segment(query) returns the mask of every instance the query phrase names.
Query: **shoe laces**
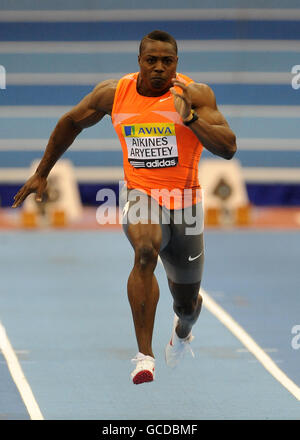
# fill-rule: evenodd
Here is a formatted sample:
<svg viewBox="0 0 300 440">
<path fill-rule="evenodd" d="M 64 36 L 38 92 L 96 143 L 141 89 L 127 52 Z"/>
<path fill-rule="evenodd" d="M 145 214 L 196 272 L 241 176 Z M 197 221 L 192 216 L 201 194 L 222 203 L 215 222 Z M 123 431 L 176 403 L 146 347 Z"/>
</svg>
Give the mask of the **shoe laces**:
<svg viewBox="0 0 300 440">
<path fill-rule="evenodd" d="M 145 355 L 141 353 L 139 353 L 132 359 L 131 360 L 132 363 L 136 363 L 145 361 L 147 361 L 145 362 L 150 361 L 154 362 L 154 358 L 148 355 Z"/>
<path fill-rule="evenodd" d="M 175 345 L 173 340 L 172 342 L 173 346 L 176 352 L 179 347 L 179 351 L 185 352 L 189 351 L 191 353 L 192 357 L 195 357 L 195 355 L 191 347 L 190 343 L 193 341 L 194 337 L 191 333 L 187 338 L 183 339 L 177 337 L 176 340 Z"/>
</svg>

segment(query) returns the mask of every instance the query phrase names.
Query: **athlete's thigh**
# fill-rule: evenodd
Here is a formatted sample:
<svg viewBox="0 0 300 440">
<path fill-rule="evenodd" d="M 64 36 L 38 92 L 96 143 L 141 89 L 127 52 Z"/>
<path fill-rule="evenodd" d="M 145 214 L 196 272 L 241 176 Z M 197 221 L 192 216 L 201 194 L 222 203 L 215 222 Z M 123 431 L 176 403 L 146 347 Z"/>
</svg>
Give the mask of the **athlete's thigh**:
<svg viewBox="0 0 300 440">
<path fill-rule="evenodd" d="M 162 213 L 161 208 L 156 201 L 143 192 L 138 190 L 132 189 L 128 190 L 126 189 L 121 191 L 120 200 L 120 206 L 122 209 L 122 223 L 123 229 L 127 237 L 134 248 L 139 244 L 153 245 L 158 251 L 167 245 L 170 237 L 169 227 L 162 220 Z"/>
<path fill-rule="evenodd" d="M 168 279 L 174 283 L 179 284 L 192 284 L 200 282 L 202 278 L 204 259 L 204 242 L 203 231 L 204 227 L 202 202 L 192 207 L 186 208 L 182 211 L 181 222 L 179 217 L 172 222 L 171 227 L 171 238 L 167 246 L 161 251 L 160 256 L 167 274 Z"/>
</svg>

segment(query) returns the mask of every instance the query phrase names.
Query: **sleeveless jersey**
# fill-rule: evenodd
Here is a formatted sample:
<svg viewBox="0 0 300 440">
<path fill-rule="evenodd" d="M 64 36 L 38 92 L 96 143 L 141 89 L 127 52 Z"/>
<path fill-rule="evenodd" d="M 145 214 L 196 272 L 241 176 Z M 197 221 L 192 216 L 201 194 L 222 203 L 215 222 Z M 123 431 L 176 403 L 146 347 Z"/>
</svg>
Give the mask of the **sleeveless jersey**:
<svg viewBox="0 0 300 440">
<path fill-rule="evenodd" d="M 169 209 L 179 209 L 201 201 L 201 192 L 198 177 L 198 165 L 203 148 L 201 143 L 191 129 L 184 125 L 182 119 L 175 109 L 173 96 L 170 91 L 161 96 L 155 97 L 148 97 L 140 95 L 137 91 L 137 80 L 139 72 L 135 72 L 127 75 L 119 80 L 115 95 L 112 112 L 112 122 L 120 141 L 123 152 L 124 177 L 127 187 L 142 190 L 156 199 L 161 205 L 165 205 Z M 194 82 L 184 75 L 178 73 L 176 77 L 187 84 Z M 163 193 L 172 195 L 164 198 Z M 177 92 L 181 93 L 181 89 L 176 87 Z"/>
</svg>

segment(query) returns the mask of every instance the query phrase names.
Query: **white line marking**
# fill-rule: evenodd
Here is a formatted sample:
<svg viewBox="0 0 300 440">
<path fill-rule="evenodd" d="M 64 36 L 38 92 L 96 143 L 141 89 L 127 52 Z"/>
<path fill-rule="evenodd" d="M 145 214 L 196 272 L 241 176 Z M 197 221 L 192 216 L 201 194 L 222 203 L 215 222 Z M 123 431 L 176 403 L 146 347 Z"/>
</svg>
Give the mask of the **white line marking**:
<svg viewBox="0 0 300 440">
<path fill-rule="evenodd" d="M 77 138 L 72 145 L 72 151 L 121 151 L 121 147 L 119 143 L 118 139 L 111 138 L 95 139 L 79 139 Z M 40 151 L 44 152 L 48 142 L 48 139 L 44 138 L 30 139 L 23 138 L 25 139 L 0 139 L 0 151 Z M 288 149 L 285 145 L 285 151 Z"/>
<path fill-rule="evenodd" d="M 193 72 L 183 71 L 182 73 L 190 77 L 197 82 L 202 82 L 212 84 L 279 84 L 290 85 L 293 77 L 290 72 L 281 72 L 263 71 L 259 72 L 237 71 L 221 71 L 217 72 L 213 71 L 209 72 Z M 18 77 L 15 79 L 22 82 L 22 78 Z M 7 85 L 9 79 L 9 75 L 7 75 Z M 23 75 L 22 73 L 17 75 Z M 26 79 L 24 77 L 24 82 Z"/>
<path fill-rule="evenodd" d="M 10 73 L 7 77 L 6 85 L 77 85 L 93 86 L 109 78 L 119 79 L 127 73 L 121 72 L 105 73 L 101 72 L 97 73 L 73 73 Z M 280 79 L 284 75 L 284 83 L 290 84 L 292 76 L 289 72 L 287 73 L 279 74 Z M 274 74 L 278 76 L 278 73 Z"/>
<path fill-rule="evenodd" d="M 94 85 L 109 78 L 120 79 L 126 72 L 112 72 L 76 73 L 72 72 L 64 73 L 11 73 L 7 74 L 6 85 Z M 291 85 L 292 75 L 290 72 L 255 72 L 233 71 L 228 72 L 224 71 L 216 72 L 187 72 L 183 71 L 182 73 L 190 77 L 197 82 L 202 82 L 212 84 L 273 84 Z M 160 100 L 160 102 L 172 98 L 168 97 Z"/>
<path fill-rule="evenodd" d="M 280 183 L 278 182 L 286 183 L 290 182 L 291 183 L 300 183 L 300 167 L 291 168 L 271 167 L 273 168 L 263 167 L 243 167 L 243 178 L 248 182 L 257 182 L 255 183 L 263 182 Z"/>
<path fill-rule="evenodd" d="M 285 138 L 280 139 L 262 138 L 237 138 L 237 144 L 239 150 L 248 150 L 267 151 L 265 150 L 274 151 L 274 150 L 281 151 L 285 151 L 285 152 L 293 150 L 296 151 L 300 151 L 300 139 L 283 139 Z"/>
<path fill-rule="evenodd" d="M 280 106 L 282 105 L 274 106 L 237 105 L 219 105 L 218 107 L 225 116 L 230 117 L 239 117 L 243 118 L 248 117 L 260 117 L 299 118 L 300 112 L 300 106 Z M 42 106 L 0 106 L 0 117 L 3 118 L 10 117 L 23 118 L 36 117 L 40 118 L 57 117 L 61 116 L 72 108 L 72 106 Z"/>
<path fill-rule="evenodd" d="M 300 13 L 299 9 L 293 9 L 239 8 L 223 8 L 217 9 L 195 8 L 163 9 L 135 9 L 128 11 L 128 9 L 119 9 L 105 10 L 101 9 L 81 10 L 37 10 L 1 11 L 0 22 L 39 22 L 43 21 L 50 22 L 70 22 L 74 21 L 83 22 L 97 21 L 101 22 L 112 21 L 125 21 L 123 22 L 138 21 L 167 20 L 252 20 L 296 20 L 300 18 Z"/>
<path fill-rule="evenodd" d="M 237 141 L 238 150 L 257 151 L 280 151 L 286 153 L 290 151 L 300 151 L 300 139 L 287 139 L 283 138 L 279 139 L 265 138 L 239 138 L 238 136 Z M 0 151 L 44 151 L 48 142 L 48 138 L 37 138 L 33 139 L 27 138 L 0 138 Z M 118 138 L 94 138 L 96 139 L 77 138 L 72 145 L 72 151 L 121 151 L 121 147 Z"/>
<path fill-rule="evenodd" d="M 294 105 L 286 106 L 266 106 L 244 105 L 218 105 L 222 113 L 229 117 L 274 117 L 285 118 L 298 117 L 300 110 L 300 106 L 292 106 Z M 14 107 L 12 106 L 7 106 L 6 108 Z M 28 107 L 29 109 L 32 107 Z"/>
<path fill-rule="evenodd" d="M 96 41 L 82 42 L 84 41 L 60 42 L 59 46 L 56 42 L 37 42 L 29 41 L 7 42 L 0 42 L 0 53 L 87 53 L 138 53 L 139 41 L 135 40 L 119 41 Z M 177 40 L 179 51 L 195 52 L 200 53 L 204 51 L 239 51 L 256 52 L 277 52 L 281 51 L 288 52 L 299 52 L 299 41 L 297 40 L 210 40 Z"/>
<path fill-rule="evenodd" d="M 32 420 L 42 420 L 44 419 L 28 383 L 23 372 L 20 364 L 14 351 L 8 338 L 4 326 L 0 323 L 0 348 L 4 357 L 6 361 L 11 375 L 19 391 L 23 401 Z"/>
<path fill-rule="evenodd" d="M 220 306 L 211 298 L 207 292 L 200 288 L 200 292 L 203 298 L 203 305 L 226 326 L 234 335 L 255 357 L 274 378 L 283 386 L 298 400 L 300 400 L 300 389 L 275 363 L 242 327 Z"/>
</svg>

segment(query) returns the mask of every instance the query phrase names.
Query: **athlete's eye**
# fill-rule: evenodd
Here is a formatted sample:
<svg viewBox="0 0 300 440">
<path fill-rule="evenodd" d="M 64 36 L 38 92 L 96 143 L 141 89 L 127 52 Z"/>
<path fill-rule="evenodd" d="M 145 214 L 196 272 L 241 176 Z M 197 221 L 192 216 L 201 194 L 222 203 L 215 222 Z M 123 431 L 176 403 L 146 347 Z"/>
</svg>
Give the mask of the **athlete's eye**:
<svg viewBox="0 0 300 440">
<path fill-rule="evenodd" d="M 171 65 L 173 61 L 174 60 L 170 58 L 166 58 L 165 60 L 164 58 L 164 63 L 167 65 Z"/>
<path fill-rule="evenodd" d="M 155 58 L 148 58 L 147 61 L 149 64 L 154 64 L 156 60 Z"/>
</svg>

